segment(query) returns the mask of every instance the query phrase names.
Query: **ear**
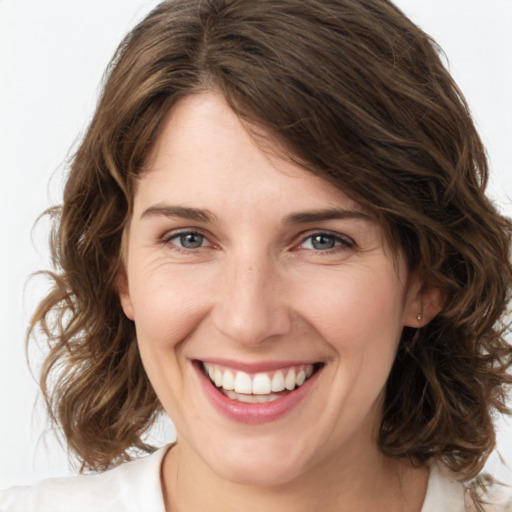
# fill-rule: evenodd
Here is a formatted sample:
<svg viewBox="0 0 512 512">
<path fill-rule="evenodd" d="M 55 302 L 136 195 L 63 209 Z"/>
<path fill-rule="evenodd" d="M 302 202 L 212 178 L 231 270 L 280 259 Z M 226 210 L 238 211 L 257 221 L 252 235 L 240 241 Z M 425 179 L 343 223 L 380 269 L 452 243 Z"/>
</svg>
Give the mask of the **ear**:
<svg viewBox="0 0 512 512">
<path fill-rule="evenodd" d="M 123 267 L 119 272 L 118 276 L 116 280 L 116 285 L 121 305 L 126 317 L 133 321 L 134 319 L 134 314 L 133 307 L 129 290 L 128 280 L 125 268 Z"/>
<path fill-rule="evenodd" d="M 416 328 L 420 328 L 427 324 L 443 309 L 444 303 L 444 296 L 440 289 L 426 282 L 416 273 L 412 273 L 409 277 L 409 281 L 407 289 L 404 322 L 405 326 Z"/>
</svg>

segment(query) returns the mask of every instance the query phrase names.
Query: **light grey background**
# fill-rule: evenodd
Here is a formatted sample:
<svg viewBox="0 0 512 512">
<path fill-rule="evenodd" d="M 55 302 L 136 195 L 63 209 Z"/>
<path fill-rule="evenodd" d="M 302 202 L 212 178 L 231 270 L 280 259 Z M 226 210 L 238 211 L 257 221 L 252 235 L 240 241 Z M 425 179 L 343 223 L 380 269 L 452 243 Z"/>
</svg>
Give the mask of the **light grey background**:
<svg viewBox="0 0 512 512">
<path fill-rule="evenodd" d="M 90 0 L 83 2 L 64 0 L 0 0 L 0 414 L 0 488 L 23 484 L 31 484 L 50 476 L 71 474 L 65 449 L 59 446 L 51 433 L 45 436 L 46 423 L 42 407 L 34 407 L 38 387 L 27 368 L 24 345 L 25 331 L 31 313 L 44 290 L 44 281 L 35 280 L 26 285 L 28 276 L 34 271 L 49 267 L 49 257 L 46 246 L 47 225 L 43 220 L 32 234 L 34 220 L 48 206 L 59 202 L 66 159 L 71 148 L 85 128 L 93 110 L 102 73 L 122 36 L 156 4 L 156 0 Z M 397 4 L 418 24 L 439 42 L 447 54 L 451 71 L 467 98 L 489 153 L 493 175 L 489 191 L 504 212 L 512 216 L 512 33 L 512 0 L 397 0 Z M 500 452 L 512 463 L 512 427 L 498 418 Z M 162 444 L 173 438 L 172 425 L 164 420 L 150 434 L 155 443 Z M 31 356 L 36 362 L 40 354 L 33 352 Z"/>
</svg>

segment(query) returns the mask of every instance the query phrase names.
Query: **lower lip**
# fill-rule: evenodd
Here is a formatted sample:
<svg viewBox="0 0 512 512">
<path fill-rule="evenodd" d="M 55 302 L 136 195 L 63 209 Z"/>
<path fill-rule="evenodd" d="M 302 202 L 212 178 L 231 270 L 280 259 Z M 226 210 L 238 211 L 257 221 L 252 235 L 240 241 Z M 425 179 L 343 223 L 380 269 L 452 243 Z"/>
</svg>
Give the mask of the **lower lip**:
<svg viewBox="0 0 512 512">
<path fill-rule="evenodd" d="M 217 389 L 211 381 L 203 372 L 200 363 L 194 365 L 202 387 L 210 402 L 216 410 L 229 419 L 242 423 L 258 424 L 271 422 L 276 420 L 283 416 L 300 403 L 306 396 L 313 386 L 322 370 L 320 369 L 315 373 L 302 385 L 291 392 L 271 402 L 263 403 L 245 403 L 230 399 Z"/>
</svg>

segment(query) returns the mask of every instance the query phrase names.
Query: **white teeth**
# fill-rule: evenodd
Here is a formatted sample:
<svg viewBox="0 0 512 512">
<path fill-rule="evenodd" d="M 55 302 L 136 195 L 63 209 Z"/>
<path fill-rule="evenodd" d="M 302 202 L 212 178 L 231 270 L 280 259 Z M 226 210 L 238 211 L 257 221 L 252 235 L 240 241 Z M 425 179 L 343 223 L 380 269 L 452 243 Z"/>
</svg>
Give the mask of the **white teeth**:
<svg viewBox="0 0 512 512">
<path fill-rule="evenodd" d="M 226 370 L 223 377 L 222 388 L 225 390 L 234 390 L 235 386 L 235 378 L 232 372 L 228 370 Z"/>
<path fill-rule="evenodd" d="M 241 402 L 250 403 L 266 403 L 271 402 L 280 398 L 280 395 L 273 394 L 263 395 L 257 395 L 237 394 L 235 391 L 229 390 L 224 393 L 231 399 L 236 400 Z"/>
<path fill-rule="evenodd" d="M 288 371 L 288 373 L 285 379 L 285 388 L 290 391 L 294 389 L 296 385 L 296 375 L 295 370 L 296 369 L 292 368 Z"/>
<path fill-rule="evenodd" d="M 282 371 L 278 370 L 280 371 L 275 372 L 271 383 L 271 390 L 274 392 L 279 392 L 284 390 L 285 388 L 285 382 L 284 377 Z"/>
<path fill-rule="evenodd" d="M 215 366 L 214 373 L 214 381 L 216 386 L 219 387 L 222 385 L 223 381 L 223 375 L 220 369 L 216 367 Z"/>
<path fill-rule="evenodd" d="M 267 373 L 262 372 L 252 375 L 242 371 L 237 371 L 225 368 L 209 363 L 203 363 L 205 371 L 216 386 L 222 389 L 224 393 L 229 397 L 239 401 L 251 403 L 261 403 L 275 400 L 281 396 L 275 394 L 285 390 L 292 391 L 297 387 L 301 386 L 314 372 L 314 365 L 298 365 L 287 370 L 279 370 Z"/>
<path fill-rule="evenodd" d="M 259 373 L 254 376 L 252 384 L 252 393 L 259 395 L 267 395 L 272 391 L 270 379 L 268 375 L 263 373 Z"/>
<path fill-rule="evenodd" d="M 234 389 L 236 393 L 251 394 L 252 392 L 252 384 L 251 377 L 246 373 L 241 371 L 237 373 L 234 384 Z"/>
</svg>

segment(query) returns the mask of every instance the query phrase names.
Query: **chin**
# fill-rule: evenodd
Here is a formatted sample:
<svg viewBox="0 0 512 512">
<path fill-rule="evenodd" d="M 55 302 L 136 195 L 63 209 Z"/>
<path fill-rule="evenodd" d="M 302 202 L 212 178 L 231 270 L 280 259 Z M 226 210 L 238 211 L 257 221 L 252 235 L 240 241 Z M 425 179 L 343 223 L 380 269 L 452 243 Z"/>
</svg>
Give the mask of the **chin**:
<svg viewBox="0 0 512 512">
<path fill-rule="evenodd" d="M 284 485 L 298 478 L 302 472 L 296 464 L 286 464 L 278 463 L 278 465 L 275 460 L 272 462 L 264 465 L 247 463 L 242 462 L 226 464 L 221 466 L 219 465 L 212 469 L 222 478 L 233 483 L 249 486 L 260 486 L 264 487 L 273 486 Z"/>
<path fill-rule="evenodd" d="M 286 484 L 296 479 L 302 474 L 306 472 L 311 465 L 310 453 L 303 450 L 296 444 L 292 447 L 281 441 L 270 443 L 262 437 L 250 443 L 237 443 L 228 449 L 220 448 L 216 453 L 204 454 L 204 459 L 210 468 L 220 477 L 228 481 L 242 485 L 257 486 L 270 486 Z"/>
</svg>

